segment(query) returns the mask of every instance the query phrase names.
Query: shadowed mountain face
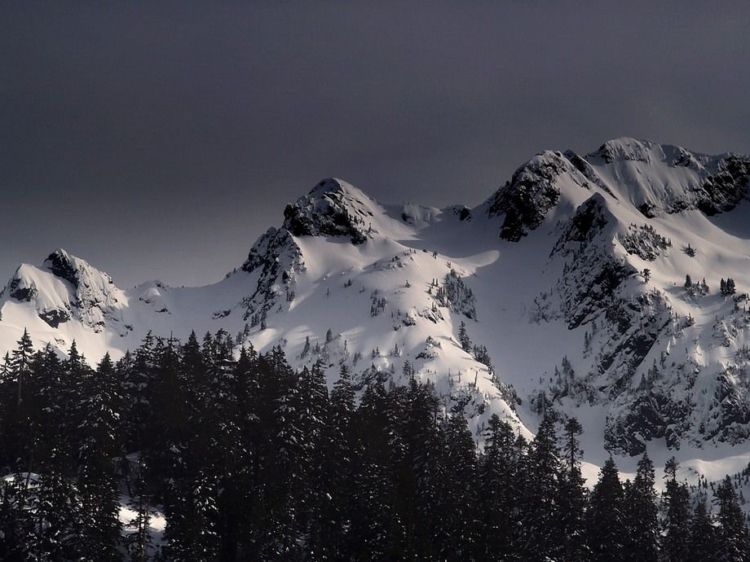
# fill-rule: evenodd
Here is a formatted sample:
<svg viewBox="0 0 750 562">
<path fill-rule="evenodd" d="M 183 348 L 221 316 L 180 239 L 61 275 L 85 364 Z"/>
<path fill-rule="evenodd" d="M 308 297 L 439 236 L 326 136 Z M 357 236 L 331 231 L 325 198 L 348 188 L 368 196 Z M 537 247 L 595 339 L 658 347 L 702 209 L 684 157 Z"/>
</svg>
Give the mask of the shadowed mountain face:
<svg viewBox="0 0 750 562">
<path fill-rule="evenodd" d="M 321 361 L 332 380 L 345 363 L 360 383 L 378 372 L 389 374 L 396 383 L 404 382 L 404 369 L 432 382 L 447 406 L 461 402 L 477 436 L 492 413 L 502 414 L 526 434 L 535 431 L 539 412 L 551 408 L 583 418 L 593 462 L 603 445 L 617 452 L 640 453 L 648 443 L 673 449 L 741 444 L 750 436 L 750 316 L 747 303 L 750 243 L 742 226 L 750 220 L 747 196 L 750 158 L 729 154 L 710 156 L 632 138 L 611 139 L 589 155 L 548 151 L 535 155 L 480 206 L 439 209 L 417 205 L 384 205 L 342 180 L 328 178 L 284 209 L 282 226 L 271 228 L 251 247 L 247 260 L 216 285 L 178 289 L 153 280 L 129 290 L 119 289 L 108 275 L 60 249 L 49 256 L 40 267 L 22 264 L 1 293 L 0 345 L 4 351 L 11 348 L 27 327 L 38 345 L 50 344 L 65 351 L 73 341 L 92 360 L 134 347 L 147 332 L 184 337 L 190 332 L 224 329 L 236 335 L 237 344 L 266 349 L 279 344 L 296 367 Z"/>
</svg>

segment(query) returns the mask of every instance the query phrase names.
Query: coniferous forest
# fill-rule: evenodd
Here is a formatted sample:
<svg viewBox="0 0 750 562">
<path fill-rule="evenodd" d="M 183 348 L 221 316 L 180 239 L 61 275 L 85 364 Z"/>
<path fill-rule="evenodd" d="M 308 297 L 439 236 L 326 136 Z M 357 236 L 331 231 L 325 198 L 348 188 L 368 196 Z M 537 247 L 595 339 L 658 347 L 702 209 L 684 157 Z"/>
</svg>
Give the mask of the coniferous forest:
<svg viewBox="0 0 750 562">
<path fill-rule="evenodd" d="M 35 350 L 27 333 L 5 359 L 0 384 L 0 466 L 5 467 L 0 508 L 0 560 L 58 560 L 301 561 L 405 560 L 626 561 L 741 561 L 750 559 L 745 517 L 730 477 L 717 486 L 711 503 L 687 489 L 673 460 L 664 467 L 664 492 L 655 492 L 656 469 L 646 454 L 640 459 L 635 478 L 623 482 L 612 459 L 606 462 L 593 489 L 586 489 L 581 472 L 580 423 L 548 413 L 530 443 L 496 416 L 489 419 L 480 451 L 459 407 L 446 413 L 431 387 L 411 379 L 407 386 L 394 386 L 385 378 L 356 383 L 344 367 L 329 393 L 321 365 L 295 372 L 279 347 L 263 355 L 244 347 L 237 357 L 233 337 L 221 332 L 184 342 L 147 336 L 139 348 L 115 363 L 107 356 L 93 369 L 73 346 L 65 358 L 50 348 Z M 162 543 L 154 544 L 149 528 L 157 509 L 168 520 Z M 124 501 L 134 516 L 123 522 L 118 515 Z"/>
</svg>

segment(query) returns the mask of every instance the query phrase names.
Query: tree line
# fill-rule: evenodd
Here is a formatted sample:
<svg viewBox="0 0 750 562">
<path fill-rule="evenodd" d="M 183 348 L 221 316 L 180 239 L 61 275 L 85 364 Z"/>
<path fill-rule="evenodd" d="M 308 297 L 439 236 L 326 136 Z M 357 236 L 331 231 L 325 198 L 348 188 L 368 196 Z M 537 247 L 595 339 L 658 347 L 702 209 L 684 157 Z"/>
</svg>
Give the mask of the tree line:
<svg viewBox="0 0 750 562">
<path fill-rule="evenodd" d="M 0 376 L 0 466 L 6 466 L 0 502 L 0 560 L 106 560 L 251 561 L 445 560 L 736 562 L 750 560 L 746 520 L 729 477 L 717 487 L 713 504 L 693 499 L 673 459 L 666 464 L 664 493 L 655 491 L 655 469 L 647 454 L 640 459 L 634 479 L 623 482 L 612 459 L 606 461 L 592 490 L 586 489 L 581 471 L 580 424 L 574 419 L 547 413 L 531 442 L 495 415 L 488 420 L 479 450 L 459 403 L 447 410 L 430 386 L 411 377 L 407 385 L 397 387 L 385 376 L 354 382 L 345 365 L 329 393 L 322 364 L 295 371 L 279 347 L 265 354 L 243 347 L 237 356 L 232 338 L 222 330 L 199 341 L 193 333 L 184 343 L 148 335 L 139 348 L 115 363 L 107 356 L 92 369 L 73 345 L 65 358 L 50 347 L 35 351 L 27 333 L 5 359 Z M 167 519 L 163 545 L 153 545 L 149 525 L 157 505 Z M 121 503 L 126 500 L 135 515 L 123 525 L 119 516 Z"/>
</svg>

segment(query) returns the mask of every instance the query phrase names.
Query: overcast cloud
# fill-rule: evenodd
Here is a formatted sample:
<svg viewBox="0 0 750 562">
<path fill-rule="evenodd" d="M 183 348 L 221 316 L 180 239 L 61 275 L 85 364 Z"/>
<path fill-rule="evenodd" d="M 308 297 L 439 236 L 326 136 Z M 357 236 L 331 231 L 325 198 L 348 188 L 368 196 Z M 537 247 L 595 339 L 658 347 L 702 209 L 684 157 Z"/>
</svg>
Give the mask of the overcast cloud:
<svg viewBox="0 0 750 562">
<path fill-rule="evenodd" d="M 305 192 L 324 176 L 340 176 L 386 202 L 416 201 L 439 206 L 459 202 L 475 205 L 486 197 L 524 161 L 545 147 L 590 152 L 608 138 L 625 135 L 678 144 L 703 152 L 750 152 L 750 7 L 747 2 L 690 3 L 666 2 L 569 3 L 532 1 L 370 2 L 111 2 L 0 3 L 0 181 L 2 193 L 0 276 L 7 278 L 20 261 L 38 263 L 59 245 L 111 273 L 121 287 L 156 277 L 174 285 L 213 282 L 242 261 L 257 235 L 280 221 L 284 204 Z"/>
</svg>

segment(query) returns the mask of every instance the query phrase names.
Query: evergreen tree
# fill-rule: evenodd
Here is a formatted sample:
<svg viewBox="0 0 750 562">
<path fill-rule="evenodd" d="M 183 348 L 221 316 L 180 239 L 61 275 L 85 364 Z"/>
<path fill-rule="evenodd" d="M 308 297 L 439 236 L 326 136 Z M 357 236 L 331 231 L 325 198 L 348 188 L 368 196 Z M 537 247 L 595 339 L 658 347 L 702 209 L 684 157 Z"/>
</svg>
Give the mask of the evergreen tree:
<svg viewBox="0 0 750 562">
<path fill-rule="evenodd" d="M 723 562 L 743 562 L 748 551 L 747 532 L 744 519 L 744 515 L 739 505 L 736 493 L 729 476 L 724 479 L 718 486 L 715 495 L 715 501 L 718 507 L 717 521 L 718 525 L 719 551 L 719 559 Z"/>
<path fill-rule="evenodd" d="M 627 536 L 627 540 L 624 550 L 627 559 L 636 562 L 657 562 L 659 552 L 659 534 L 658 511 L 654 486 L 654 469 L 653 464 L 645 451 L 638 463 L 635 479 L 628 488 L 624 501 L 624 514 Z"/>
<path fill-rule="evenodd" d="M 666 481 L 663 497 L 663 510 L 665 514 L 663 529 L 662 556 L 667 562 L 681 562 L 688 559 L 689 555 L 690 522 L 689 491 L 686 485 L 678 482 L 677 477 L 678 464 L 672 456 L 667 462 L 664 469 Z"/>
<path fill-rule="evenodd" d="M 580 448 L 578 437 L 582 432 L 582 427 L 576 418 L 571 417 L 567 421 L 564 428 L 564 465 L 560 485 L 560 522 L 564 556 L 566 560 L 579 560 L 584 558 L 585 552 L 585 510 L 587 501 L 585 485 L 585 481 L 582 475 L 580 461 L 583 452 Z"/>
<path fill-rule="evenodd" d="M 438 504 L 439 508 L 432 516 L 436 524 L 434 540 L 438 545 L 438 557 L 443 560 L 470 560 L 476 558 L 478 545 L 477 474 L 475 445 L 463 413 L 459 408 L 443 422 L 443 456 L 439 487 L 441 492 Z"/>
<path fill-rule="evenodd" d="M 78 550 L 83 546 L 79 538 L 82 530 L 78 510 L 78 504 L 73 483 L 63 475 L 61 467 L 67 462 L 54 448 L 49 457 L 40 464 L 40 477 L 34 505 L 34 520 L 33 531 L 26 541 L 26 556 L 31 559 L 48 560 L 63 560 L 78 559 L 82 553 Z"/>
<path fill-rule="evenodd" d="M 396 467 L 404 455 L 405 447 L 399 428 L 401 413 L 394 411 L 394 405 L 399 403 L 386 389 L 381 378 L 376 376 L 365 388 L 356 414 L 355 433 L 357 454 L 354 459 L 352 530 L 351 535 L 356 542 L 352 544 L 354 552 L 366 552 L 371 560 L 384 561 L 397 559 L 401 556 L 404 531 L 404 524 L 395 508 L 396 494 L 395 475 Z"/>
<path fill-rule="evenodd" d="M 316 497 L 310 543 L 311 558 L 327 560 L 341 560 L 351 558 L 357 551 L 355 542 L 358 538 L 351 533 L 354 516 L 354 474 L 357 450 L 354 427 L 356 411 L 355 394 L 347 366 L 342 364 L 339 378 L 336 382 L 331 393 L 327 424 L 323 427 L 322 442 L 317 452 L 320 457 L 320 469 L 318 473 L 319 492 Z"/>
<path fill-rule="evenodd" d="M 188 462 L 190 456 L 186 454 L 190 432 L 204 433 L 198 424 L 204 422 L 200 417 L 200 408 L 196 401 L 189 403 L 189 394 L 197 391 L 193 380 L 190 376 L 197 377 L 202 376 L 203 366 L 196 337 L 192 334 L 181 354 L 174 340 L 156 340 L 152 349 L 148 350 L 151 366 L 143 366 L 150 371 L 151 381 L 148 387 L 148 397 L 146 402 L 152 410 L 145 425 L 148 434 L 142 439 L 144 463 L 149 472 L 149 478 L 157 484 L 155 488 L 156 497 L 163 503 L 167 514 L 179 500 L 178 496 L 190 478 Z M 194 444 L 192 453 L 200 456 L 201 462 L 208 458 L 208 451 Z M 177 519 L 173 516 L 168 535 L 176 532 Z"/>
<path fill-rule="evenodd" d="M 156 375 L 155 340 L 154 336 L 149 331 L 134 354 L 127 353 L 118 363 L 117 368 L 118 373 L 117 378 L 120 383 L 120 391 L 123 397 L 123 420 L 121 425 L 122 437 L 125 448 L 130 451 L 141 451 L 148 447 L 152 444 L 151 440 L 159 434 L 154 428 L 154 418 L 158 412 L 152 403 L 154 395 L 154 384 L 157 379 Z"/>
<path fill-rule="evenodd" d="M 306 528 L 308 481 L 311 471 L 310 444 L 305 440 L 307 400 L 300 391 L 303 379 L 311 378 L 309 371 L 296 374 L 288 367 L 282 349 L 275 348 L 271 357 L 271 365 L 281 384 L 280 394 L 274 403 L 272 433 L 273 439 L 270 443 L 264 474 L 268 488 L 266 526 L 261 557 L 297 560 L 302 556 L 301 546 Z"/>
<path fill-rule="evenodd" d="M 262 503 L 259 497 L 259 475 L 260 453 L 264 437 L 262 433 L 263 429 L 259 417 L 260 383 L 258 371 L 258 356 L 254 349 L 241 348 L 239 358 L 234 368 L 235 387 L 233 393 L 236 407 L 234 416 L 238 430 L 238 442 L 231 446 L 238 451 L 236 458 L 237 464 L 234 468 L 234 491 L 238 504 L 234 517 L 238 535 L 237 558 L 256 559 L 257 526 L 255 518 L 260 512 Z"/>
<path fill-rule="evenodd" d="M 119 418 L 117 388 L 113 363 L 107 353 L 101 362 L 95 375 L 87 380 L 82 402 L 83 419 L 81 429 L 84 436 L 78 454 L 79 465 L 78 488 L 82 533 L 81 542 L 82 550 L 80 559 L 93 561 L 119 560 L 118 546 L 121 529 L 119 521 L 119 486 L 114 470 L 114 458 L 119 452 L 119 440 L 117 423 Z"/>
<path fill-rule="evenodd" d="M 11 360 L 17 391 L 17 402 L 20 407 L 24 400 L 24 387 L 31 370 L 31 364 L 34 352 L 32 342 L 28 332 L 25 328 L 23 334 L 19 341 L 17 348 L 13 351 Z"/>
<path fill-rule="evenodd" d="M 559 500 L 561 468 L 555 428 L 555 421 L 551 415 L 545 415 L 529 450 L 528 459 L 528 469 L 522 501 L 523 518 L 522 522 L 523 536 L 522 548 L 528 558 L 540 560 L 553 559 L 558 556 L 563 540 L 560 522 Z"/>
<path fill-rule="evenodd" d="M 217 557 L 219 546 L 216 498 L 217 486 L 213 469 L 210 444 L 215 425 L 211 425 L 206 415 L 209 408 L 208 399 L 210 392 L 209 367 L 203 357 L 212 354 L 213 339 L 206 336 L 202 350 L 193 332 L 181 350 L 171 338 L 166 342 L 158 341 L 155 351 L 157 359 L 156 378 L 151 403 L 161 412 L 156 421 L 159 432 L 152 455 L 148 463 L 152 477 L 167 484 L 160 492 L 168 524 L 165 533 L 168 543 L 168 558 L 176 560 L 192 560 L 213 559 Z"/>
<path fill-rule="evenodd" d="M 598 481 L 591 494 L 589 508 L 587 512 L 587 541 L 591 553 L 589 558 L 594 562 L 618 562 L 626 560 L 624 549 L 626 531 L 623 514 L 624 493 L 617 469 L 613 460 L 609 458 L 605 463 L 600 472 Z"/>
<path fill-rule="evenodd" d="M 685 557 L 679 560 L 690 562 L 720 562 L 721 558 L 721 546 L 718 539 L 717 532 L 712 519 L 706 508 L 706 503 L 705 498 L 701 498 L 697 504 L 689 528 L 689 535 L 685 547 Z M 672 560 L 678 560 L 673 557 Z"/>
<path fill-rule="evenodd" d="M 0 499 L 0 559 L 9 562 L 24 562 L 28 557 L 30 539 L 34 536 L 34 525 L 33 514 L 26 507 L 30 505 L 29 498 L 29 492 L 26 486 L 26 480 L 21 473 L 7 477 L 0 483 L 0 491 L 2 495 Z"/>
<path fill-rule="evenodd" d="M 222 330 L 199 341 L 193 333 L 184 344 L 152 337 L 115 366 L 107 355 L 93 371 L 73 344 L 65 360 L 50 346 L 34 353 L 27 332 L 0 370 L 0 389 L 3 456 L 16 474 L 0 480 L 0 560 L 119 560 L 126 549 L 131 559 L 141 562 L 155 556 L 171 560 L 294 560 L 593 560 L 739 561 L 747 558 L 748 540 L 740 500 L 729 477 L 716 488 L 716 526 L 702 501 L 690 517 L 688 488 L 677 480 L 677 462 L 667 461 L 660 542 L 652 462 L 644 453 L 633 481 L 621 484 L 612 458 L 605 463 L 593 492 L 587 495 L 581 473 L 580 423 L 568 418 L 559 447 L 552 412 L 545 416 L 531 445 L 496 415 L 488 418 L 483 451 L 478 456 L 460 399 L 449 413 L 444 412 L 432 386 L 420 384 L 411 364 L 403 366 L 408 386 L 398 386 L 374 369 L 363 372 L 364 390 L 357 406 L 355 387 L 345 363 L 329 397 L 322 363 L 295 372 L 279 347 L 260 355 L 250 347 L 234 355 L 234 339 Z M 162 504 L 168 522 L 162 554 L 150 542 L 149 525 L 155 504 Z M 120 546 L 119 485 L 125 484 L 135 516 Z"/>
<path fill-rule="evenodd" d="M 128 524 L 129 531 L 125 540 L 125 546 L 133 562 L 145 562 L 150 559 L 152 552 L 152 544 L 149 526 L 151 521 L 151 499 L 144 477 L 145 468 L 140 457 L 132 491 L 130 507 L 136 514 Z"/>
<path fill-rule="evenodd" d="M 251 379 L 244 378 L 243 369 L 233 359 L 233 341 L 227 332 L 220 332 L 215 337 L 215 345 L 212 355 L 203 357 L 209 371 L 210 400 L 202 417 L 210 425 L 208 447 L 211 462 L 206 464 L 210 475 L 214 480 L 212 485 L 215 492 L 215 525 L 218 535 L 219 560 L 230 561 L 241 559 L 245 540 L 243 528 L 249 521 L 248 506 L 253 504 L 253 494 L 255 453 L 247 439 L 248 424 L 255 404 L 240 404 L 240 396 L 246 397 L 251 391 L 247 385 Z M 247 352 L 243 352 L 244 360 L 248 361 L 247 367 L 252 371 L 253 367 Z"/>
<path fill-rule="evenodd" d="M 459 326 L 458 337 L 459 342 L 463 350 L 468 353 L 471 353 L 472 349 L 472 342 L 468 335 L 465 323 L 462 320 Z"/>
<path fill-rule="evenodd" d="M 736 287 L 735 282 L 732 278 L 728 278 L 726 284 L 726 290 L 728 295 L 732 295 L 736 293 Z"/>
<path fill-rule="evenodd" d="M 326 425 L 328 424 L 328 393 L 323 365 L 319 360 L 308 370 L 303 368 L 299 382 L 299 395 L 305 405 L 300 404 L 298 424 L 303 435 L 300 450 L 299 468 L 304 479 L 298 491 L 297 498 L 301 529 L 308 530 L 315 508 L 324 501 L 324 482 L 329 477 L 325 472 L 324 442 Z"/>
<path fill-rule="evenodd" d="M 6 355 L 2 388 L 2 403 L 3 438 L 5 459 L 12 468 L 28 467 L 32 464 L 33 444 L 33 417 L 34 401 L 30 391 L 32 363 L 34 356 L 34 352 L 29 332 L 25 330 L 22 336 L 17 343 L 17 347 L 13 350 L 9 360 Z"/>
<path fill-rule="evenodd" d="M 518 479 L 519 461 L 516 454 L 514 433 L 510 425 L 493 414 L 488 421 L 488 426 L 485 436 L 485 450 L 479 461 L 478 469 L 480 537 L 481 550 L 477 554 L 478 559 L 490 559 L 494 557 L 502 559 L 514 559 L 516 552 L 514 541 L 514 529 L 518 527 L 516 499 L 520 492 Z"/>
</svg>

